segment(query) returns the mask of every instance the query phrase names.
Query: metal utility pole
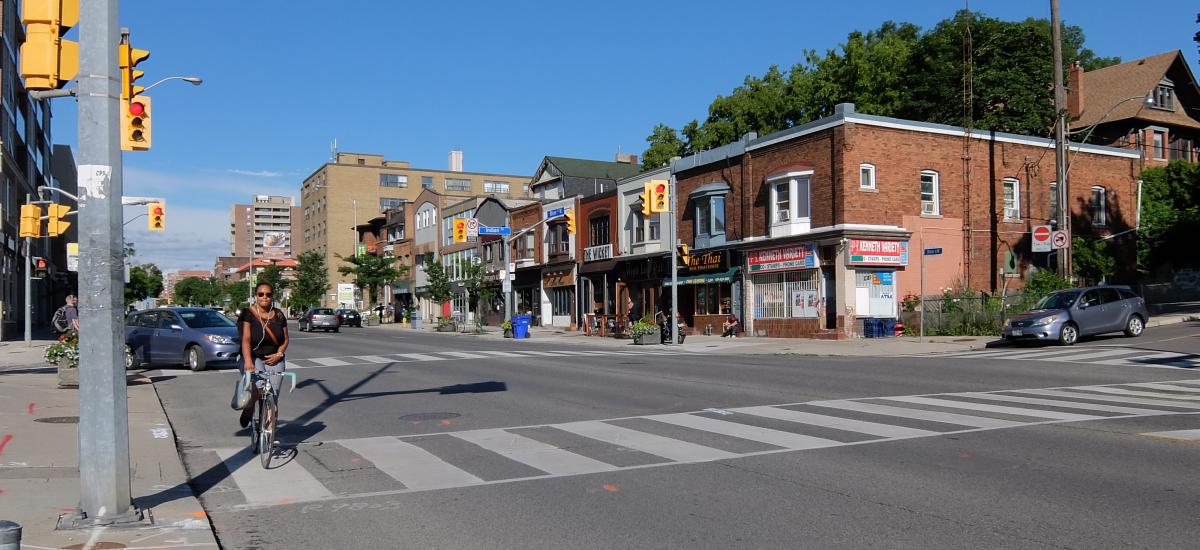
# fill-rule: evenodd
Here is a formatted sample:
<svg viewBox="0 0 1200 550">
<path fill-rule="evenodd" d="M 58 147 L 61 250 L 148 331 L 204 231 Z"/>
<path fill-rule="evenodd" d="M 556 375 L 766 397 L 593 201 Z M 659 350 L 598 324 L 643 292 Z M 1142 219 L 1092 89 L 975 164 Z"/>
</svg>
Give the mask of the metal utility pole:
<svg viewBox="0 0 1200 550">
<path fill-rule="evenodd" d="M 678 314 L 677 300 L 678 296 L 677 257 L 678 244 L 677 239 L 677 212 L 676 181 L 673 161 L 668 190 L 670 203 L 669 217 L 670 221 L 669 225 L 671 233 L 669 242 L 670 246 L 669 252 L 671 259 L 670 265 L 671 277 L 671 314 L 669 320 L 671 327 L 671 344 L 675 346 L 679 341 Z"/>
<path fill-rule="evenodd" d="M 1063 68 L 1061 40 L 1061 23 L 1058 0 L 1051 0 L 1051 6 L 1054 78 L 1055 136 L 1055 162 L 1058 202 L 1057 229 L 1071 233 L 1070 220 L 1070 210 L 1068 186 L 1067 162 L 1066 101 L 1063 79 Z M 1069 279 L 1071 274 L 1070 247 L 1064 247 L 1057 251 L 1058 269 L 1059 275 Z"/>
<path fill-rule="evenodd" d="M 504 297 L 505 319 L 510 322 L 513 314 L 511 297 L 512 291 L 511 277 L 513 276 L 510 270 L 510 251 L 511 241 L 509 237 L 501 235 L 501 241 L 503 248 L 502 260 L 503 264 L 501 271 L 503 275 L 501 282 L 501 290 Z M 511 227 L 511 220 L 508 225 Z"/>
<path fill-rule="evenodd" d="M 81 0 L 78 87 L 78 119 L 79 237 L 80 383 L 79 460 L 81 489 L 80 506 L 73 519 L 76 526 L 140 521 L 141 513 L 133 506 L 131 497 L 127 394 L 124 360 L 123 294 L 118 292 L 123 286 L 122 168 L 119 133 L 119 105 L 121 77 L 118 72 L 118 0 Z"/>
</svg>

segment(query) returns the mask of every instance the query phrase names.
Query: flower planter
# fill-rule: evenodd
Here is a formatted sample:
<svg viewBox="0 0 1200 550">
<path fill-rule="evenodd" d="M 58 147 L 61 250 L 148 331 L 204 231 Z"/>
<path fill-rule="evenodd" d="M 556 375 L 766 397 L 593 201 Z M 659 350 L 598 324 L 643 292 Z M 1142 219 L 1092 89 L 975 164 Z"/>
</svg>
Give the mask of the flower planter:
<svg viewBox="0 0 1200 550">
<path fill-rule="evenodd" d="M 634 345 L 652 345 L 658 343 L 657 339 L 655 335 L 645 334 L 635 334 L 633 335 Z"/>
<path fill-rule="evenodd" d="M 57 370 L 57 379 L 59 388 L 78 388 L 79 384 L 79 368 L 70 366 L 65 359 L 59 362 Z"/>
</svg>

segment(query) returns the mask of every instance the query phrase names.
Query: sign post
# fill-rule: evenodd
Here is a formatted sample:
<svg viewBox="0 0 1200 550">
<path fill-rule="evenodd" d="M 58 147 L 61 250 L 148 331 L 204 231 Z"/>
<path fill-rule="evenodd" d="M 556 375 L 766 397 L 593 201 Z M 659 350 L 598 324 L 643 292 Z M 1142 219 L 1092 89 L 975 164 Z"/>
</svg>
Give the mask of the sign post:
<svg viewBox="0 0 1200 550">
<path fill-rule="evenodd" d="M 924 292 L 925 270 L 925 265 L 929 257 L 942 255 L 943 250 L 940 246 L 935 248 L 924 248 L 923 251 L 920 272 L 920 319 L 919 342 L 923 343 L 924 333 L 924 322 L 925 296 Z"/>
</svg>

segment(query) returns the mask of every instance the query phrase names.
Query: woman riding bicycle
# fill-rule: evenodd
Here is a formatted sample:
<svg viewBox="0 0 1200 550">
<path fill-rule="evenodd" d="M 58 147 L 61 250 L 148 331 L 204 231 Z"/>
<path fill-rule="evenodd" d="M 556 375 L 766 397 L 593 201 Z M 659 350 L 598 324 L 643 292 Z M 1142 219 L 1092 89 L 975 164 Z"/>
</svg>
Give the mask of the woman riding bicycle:
<svg viewBox="0 0 1200 550">
<path fill-rule="evenodd" d="M 285 369 L 284 353 L 289 343 L 286 318 L 283 312 L 273 306 L 273 288 L 268 282 L 259 282 L 255 288 L 255 303 L 241 312 L 237 322 L 241 341 L 242 371 L 252 373 L 256 371 L 272 375 L 272 384 L 276 387 L 280 387 L 281 376 Z M 245 428 L 251 420 L 260 391 L 255 387 L 251 400 L 242 411 L 240 418 L 240 425 Z"/>
</svg>

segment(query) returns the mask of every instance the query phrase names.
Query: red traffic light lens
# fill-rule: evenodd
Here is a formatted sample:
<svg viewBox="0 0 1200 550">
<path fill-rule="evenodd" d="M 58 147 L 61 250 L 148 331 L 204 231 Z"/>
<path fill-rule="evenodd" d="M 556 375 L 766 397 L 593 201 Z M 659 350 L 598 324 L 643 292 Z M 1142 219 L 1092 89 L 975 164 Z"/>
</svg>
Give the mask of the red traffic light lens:
<svg viewBox="0 0 1200 550">
<path fill-rule="evenodd" d="M 656 192 L 659 193 L 664 193 L 666 190 L 666 186 L 663 184 L 657 184 L 656 187 Z"/>
<path fill-rule="evenodd" d="M 159 216 L 163 215 L 163 208 L 159 207 L 155 207 L 157 208 L 154 208 L 154 215 Z"/>
<path fill-rule="evenodd" d="M 145 106 L 140 102 L 131 102 L 129 105 L 129 114 L 133 116 L 142 116 L 145 112 Z"/>
</svg>

